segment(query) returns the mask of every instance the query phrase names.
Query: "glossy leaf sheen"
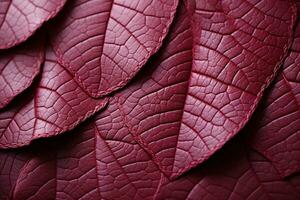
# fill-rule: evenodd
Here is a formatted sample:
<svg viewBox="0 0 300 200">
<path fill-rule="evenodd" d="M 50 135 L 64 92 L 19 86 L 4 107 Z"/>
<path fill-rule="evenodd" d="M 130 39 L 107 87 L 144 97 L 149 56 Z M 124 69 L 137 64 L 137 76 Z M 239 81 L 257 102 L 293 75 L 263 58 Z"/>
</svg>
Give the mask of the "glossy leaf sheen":
<svg viewBox="0 0 300 200">
<path fill-rule="evenodd" d="M 118 94 L 121 109 L 126 121 L 126 124 L 140 143 L 153 157 L 165 174 L 173 178 L 196 166 L 208 158 L 231 138 L 238 133 L 248 120 L 261 98 L 263 91 L 270 82 L 286 54 L 291 40 L 291 35 L 296 13 L 291 5 L 282 1 L 261 1 L 252 4 L 247 1 L 238 1 L 234 5 L 229 1 L 209 1 L 199 0 L 196 4 L 192 4 L 193 1 L 187 1 L 188 14 L 182 6 L 165 42 L 157 57 L 153 58 L 145 68 L 152 68 L 146 72 L 144 70 L 131 85 Z"/>
<path fill-rule="evenodd" d="M 52 51 L 48 50 L 46 54 L 46 61 L 43 67 L 41 80 L 32 87 L 30 91 L 29 91 L 32 95 L 25 94 L 14 101 L 15 102 L 1 111 L 0 112 L 0 148 L 18 147 L 29 144 L 33 139 L 52 136 L 71 129 L 75 127 L 79 123 L 95 113 L 105 106 L 107 102 L 107 99 L 92 99 L 81 89 L 73 78 L 62 66 L 57 63 L 56 58 Z"/>
<path fill-rule="evenodd" d="M 59 60 L 75 77 L 80 84 L 91 96 L 96 97 L 102 96 L 122 87 L 135 75 L 153 53 L 161 46 L 162 40 L 165 36 L 177 7 L 178 0 L 133 0 L 129 1 L 123 0 L 75 0 L 68 3 L 61 18 L 56 20 L 51 29 L 53 37 L 52 41 L 55 51 L 59 58 Z"/>
<path fill-rule="evenodd" d="M 0 49 L 6 49 L 16 45 L 24 41 L 32 35 L 43 23 L 56 15 L 65 4 L 66 0 L 1 0 L 0 5 Z"/>
<path fill-rule="evenodd" d="M 27 42 L 22 45 L 6 51 L 0 53 L 0 109 L 6 106 L 11 100 L 30 86 L 34 79 L 40 71 L 41 65 L 44 61 L 44 46 L 43 41 L 39 38 L 33 38 L 36 40 L 31 40 Z"/>
<path fill-rule="evenodd" d="M 272 87 L 265 97 L 263 102 L 257 113 L 254 117 L 254 122 L 250 125 L 253 129 L 250 133 L 252 141 L 252 146 L 272 161 L 283 177 L 285 177 L 300 171 L 300 89 L 300 25 L 298 24 L 294 38 L 294 41 L 289 56 L 285 61 L 282 69 Z"/>
</svg>

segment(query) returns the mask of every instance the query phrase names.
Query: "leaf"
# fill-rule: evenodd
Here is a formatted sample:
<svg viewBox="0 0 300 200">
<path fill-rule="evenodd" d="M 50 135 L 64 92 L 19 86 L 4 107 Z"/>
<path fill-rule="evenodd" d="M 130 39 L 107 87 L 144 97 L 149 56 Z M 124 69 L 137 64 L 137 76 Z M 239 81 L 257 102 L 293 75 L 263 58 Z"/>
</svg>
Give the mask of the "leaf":
<svg viewBox="0 0 300 200">
<path fill-rule="evenodd" d="M 22 45 L 5 51 L 0 53 L 0 109 L 6 106 L 14 98 L 26 89 L 32 84 L 33 80 L 38 74 L 40 71 L 41 64 L 44 62 L 44 47 L 43 40 L 37 37 L 33 37 L 34 40 L 30 40 Z"/>
<path fill-rule="evenodd" d="M 121 110 L 125 118 L 126 124 L 137 140 L 151 155 L 162 171 L 171 178 L 175 178 L 207 159 L 219 149 L 231 138 L 238 133 L 248 120 L 260 100 L 264 90 L 269 84 L 286 54 L 291 40 L 292 30 L 296 14 L 293 6 L 282 1 L 260 1 L 254 5 L 247 1 L 237 1 L 233 3 L 229 1 L 208 1 L 200 0 L 193 5 L 192 1 L 186 2 L 188 14 L 182 4 L 172 27 L 163 47 L 155 57 L 151 59 L 145 68 L 130 85 L 122 90 L 118 95 Z"/>
<path fill-rule="evenodd" d="M 278 173 L 271 163 L 267 161 L 264 157 L 249 149 L 247 150 L 237 143 L 231 143 L 231 147 L 227 146 L 211 160 L 201 168 L 196 171 L 191 172 L 182 177 L 177 180 L 170 182 L 167 180 L 161 184 L 158 194 L 157 199 L 185 199 L 194 200 L 198 199 L 209 200 L 242 199 L 257 200 L 255 199 L 290 200 L 299 199 L 300 194 L 294 186 L 288 181 L 281 179 Z M 233 141 L 237 142 L 241 141 Z"/>
<path fill-rule="evenodd" d="M 0 49 L 6 49 L 14 46 L 28 39 L 43 23 L 52 18 L 58 13 L 63 6 L 67 0 L 21 0 L 1 0 L 0 5 Z"/>
<path fill-rule="evenodd" d="M 251 131 L 249 131 L 251 139 L 252 146 L 270 160 L 271 160 L 277 169 L 284 178 L 296 172 L 300 172 L 300 90 L 300 40 L 300 24 L 298 23 L 291 51 L 284 63 L 283 68 L 280 72 L 272 87 L 265 96 L 261 106 L 258 110 L 251 125 Z"/>
<path fill-rule="evenodd" d="M 51 29 L 53 37 L 52 42 L 56 53 L 62 65 L 66 66 L 83 88 L 93 97 L 99 97 L 110 93 L 124 86 L 139 70 L 145 63 L 152 54 L 156 52 L 161 45 L 163 39 L 167 33 L 168 27 L 172 20 L 177 6 L 178 0 L 148 0 L 140 1 L 136 0 L 132 1 L 116 0 L 75 0 L 69 2 L 60 19 L 56 20 Z"/>
<path fill-rule="evenodd" d="M 9 185 L 8 177 L 12 177 L 13 186 L 9 188 L 5 187 L 0 191 L 10 194 L 7 199 L 141 199 L 190 199 L 218 200 L 233 199 L 256 199 L 293 200 L 299 198 L 299 183 L 297 177 L 291 180 L 283 180 L 271 163 L 255 152 L 242 145 L 243 141 L 239 140 L 232 141 L 205 164 L 182 176 L 176 180 L 170 181 L 161 173 L 144 150 L 135 142 L 125 126 L 114 99 L 110 107 L 92 120 L 75 129 L 73 133 L 38 143 L 31 147 L 32 157 L 28 157 L 25 165 L 21 155 L 27 156 L 31 152 L 15 153 L 0 152 L 0 158 L 6 157 L 5 167 L 0 168 L 0 184 Z M 7 172 L 7 176 L 2 175 Z"/>
<path fill-rule="evenodd" d="M 78 124 L 104 107 L 107 103 L 107 99 L 91 99 L 78 85 L 70 73 L 57 63 L 56 58 L 51 49 L 48 49 L 46 56 L 46 61 L 43 67 L 41 80 L 36 83 L 27 93 L 15 100 L 13 104 L 0 111 L 0 148 L 7 148 L 18 147 L 29 144 L 34 139 L 56 135 L 74 128 Z"/>
<path fill-rule="evenodd" d="M 18 179 L 18 177 L 25 164 L 30 160 L 31 156 L 24 151 L 20 152 L 12 151 L 6 151 L 4 152 L 0 152 L 0 199 L 4 200 L 9 199 L 10 199 L 11 193 L 11 192 L 15 186 Z"/>
<path fill-rule="evenodd" d="M 75 129 L 73 133 L 64 135 L 64 138 L 55 138 L 49 143 L 49 139 L 44 143 L 37 147 L 32 149 L 35 154 L 20 171 L 16 184 L 11 194 L 11 199 L 123 199 L 152 199 L 158 185 L 161 176 L 160 172 L 147 153 L 135 142 L 123 123 L 122 117 L 116 103 L 112 101 L 111 105 L 104 111 L 99 114 L 95 120 L 92 120 Z"/>
</svg>

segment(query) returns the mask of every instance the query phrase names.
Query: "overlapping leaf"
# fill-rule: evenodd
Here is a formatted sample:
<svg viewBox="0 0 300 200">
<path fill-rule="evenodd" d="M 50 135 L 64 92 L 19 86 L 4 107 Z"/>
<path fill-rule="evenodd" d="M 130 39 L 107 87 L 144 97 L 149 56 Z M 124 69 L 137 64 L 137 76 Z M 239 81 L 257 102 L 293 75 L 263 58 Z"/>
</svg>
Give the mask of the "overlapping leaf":
<svg viewBox="0 0 300 200">
<path fill-rule="evenodd" d="M 32 151 L 36 153 L 19 172 L 18 178 L 10 194 L 12 199 L 124 199 L 152 199 L 162 175 L 147 153 L 134 141 L 128 130 L 124 125 L 122 117 L 115 102 L 111 102 L 110 106 L 93 120 L 80 128 L 76 129 L 76 132 L 54 141 L 49 145 L 43 145 Z M 7 183 L 8 179 L 0 176 L 0 182 Z M 10 158 L 5 165 L 10 166 L 13 159 Z M 2 170 L 0 174 L 4 173 L 8 170 Z"/>
<path fill-rule="evenodd" d="M 20 173 L 24 166 L 31 158 L 30 154 L 24 151 L 20 152 L 12 151 L 6 151 L 4 152 L 0 152 L 0 199 L 7 200 L 5 199 L 10 199 L 11 196 L 11 192 L 15 186 L 18 179 Z"/>
<path fill-rule="evenodd" d="M 0 5 L 0 49 L 6 49 L 16 45 L 24 41 L 32 35 L 43 23 L 56 15 L 60 11 L 64 4 L 65 4 L 66 0 L 1 0 Z"/>
<path fill-rule="evenodd" d="M 93 99 L 88 96 L 83 89 L 79 87 L 77 83 L 73 78 L 71 74 L 60 65 L 57 62 L 56 58 L 51 49 L 48 49 L 46 56 L 46 61 L 43 67 L 41 78 L 32 87 L 29 91 L 18 98 L 8 107 L 0 111 L 0 148 L 18 147 L 29 144 L 33 139 L 52 136 L 71 129 L 75 127 L 79 123 L 98 111 L 106 105 L 108 99 Z"/>
<path fill-rule="evenodd" d="M 30 86 L 34 79 L 40 71 L 41 65 L 44 61 L 44 41 L 40 38 L 36 37 L 21 46 L 5 51 L 0 53 L 0 109 L 4 107 L 16 96 L 22 92 Z"/>
<path fill-rule="evenodd" d="M 159 52 L 150 58 L 144 69 L 140 69 L 159 48 L 173 18 L 178 0 L 166 1 L 76 0 L 70 1 L 61 14 L 49 28 L 53 50 L 49 46 L 40 76 L 25 93 L 18 95 L 30 85 L 37 72 L 30 75 L 19 73 L 24 66 L 33 63 L 27 70 L 33 72 L 32 68 L 40 65 L 42 52 L 35 53 L 33 48 L 18 52 L 13 49 L 1 51 L 4 79 L 11 77 L 6 83 L 11 90 L 5 92 L 0 98 L 5 100 L 5 105 L 14 98 L 12 102 L 0 111 L 0 148 L 18 147 L 29 144 L 34 139 L 53 136 L 72 129 L 69 134 L 38 142 L 26 148 L 15 150 L 0 150 L 0 199 L 203 199 L 207 200 L 226 199 L 300 199 L 300 176 L 295 173 L 299 171 L 299 107 L 300 103 L 298 57 L 300 27 L 297 28 L 292 50 L 277 78 L 253 118 L 244 131 L 249 132 L 251 142 L 238 138 L 230 142 L 220 152 L 214 153 L 243 128 L 257 106 L 265 89 L 273 79 L 286 56 L 291 42 L 296 14 L 295 5 L 289 1 L 273 0 L 239 0 L 235 1 L 187 0 L 179 5 L 177 16 Z M 48 2 L 6 0 L 0 3 L 0 37 L 7 24 L 11 24 L 10 30 L 22 30 L 6 38 L 5 49 L 26 40 L 45 21 L 57 13 L 65 1 Z M 101 97 L 121 88 L 102 112 L 96 113 L 106 105 L 108 100 Z M 12 23 L 10 15 L 17 16 L 21 12 L 11 13 L 12 8 L 20 8 L 22 15 Z M 28 21 L 28 30 L 18 25 L 25 17 Z M 177 177 L 209 158 L 207 162 L 179 177 Z M 32 14 L 39 16 L 37 22 L 30 22 Z M 15 79 L 21 75 L 26 76 L 28 81 Z M 96 115 L 83 123 L 90 115 Z M 25 37 L 20 40 L 19 33 Z"/>
<path fill-rule="evenodd" d="M 106 111 L 102 112 L 94 121 L 84 124 L 74 133 L 53 141 L 44 141 L 33 148 L 34 155 L 23 152 L 23 157 L 18 153 L 8 152 L 0 152 L 0 157 L 6 160 L 0 166 L 0 182 L 7 185 L 1 189 L 1 197 L 5 199 L 137 199 L 192 199 L 217 200 L 234 199 L 258 199 L 291 200 L 299 198 L 299 193 L 296 187 L 299 177 L 295 177 L 291 180 L 283 180 L 271 163 L 261 156 L 246 147 L 239 144 L 242 140 L 236 140 L 232 142 L 203 166 L 195 169 L 177 180 L 171 181 L 160 172 L 147 153 L 133 139 L 123 121 L 115 102 Z"/>
<path fill-rule="evenodd" d="M 273 77 L 286 54 L 292 38 L 292 31 L 296 15 L 294 5 L 281 1 L 273 1 L 272 7 L 269 1 L 261 1 L 253 4 L 247 1 L 237 1 L 234 5 L 229 1 L 209 1 L 199 0 L 196 4 L 192 4 L 193 1 L 187 1 L 188 12 L 182 6 L 160 53 L 147 64 L 148 71 L 143 71 L 131 85 L 118 94 L 121 109 L 126 120 L 126 124 L 140 143 L 154 158 L 161 168 L 168 176 L 176 177 L 205 160 L 209 157 L 244 126 L 260 100 L 263 92 Z"/>
<path fill-rule="evenodd" d="M 297 27 L 293 44 L 291 51 L 288 57 L 285 61 L 283 67 L 271 89 L 265 97 L 263 102 L 257 113 L 254 117 L 253 123 L 249 126 L 256 131 L 250 132 L 253 147 L 272 161 L 283 177 L 291 175 L 293 173 L 300 171 L 300 52 L 300 23 Z"/>
<path fill-rule="evenodd" d="M 157 199 L 184 199 L 195 200 L 199 199 L 208 200 L 239 199 L 256 200 L 261 199 L 284 200 L 292 200 L 299 199 L 300 192 L 292 185 L 290 180 L 283 180 L 270 162 L 269 162 L 263 157 L 251 150 L 247 150 L 239 144 L 233 143 L 231 147 L 227 147 L 215 157 L 201 168 L 190 173 L 177 180 L 170 182 L 166 180 L 166 182 L 161 184 L 158 194 Z M 300 180 L 299 176 L 293 180 L 294 182 Z"/>
<path fill-rule="evenodd" d="M 141 1 L 137 0 L 128 1 L 122 0 L 75 0 L 68 3 L 60 19 L 57 19 L 51 29 L 53 38 L 52 43 L 61 63 L 73 74 L 79 83 L 91 96 L 96 97 L 102 96 L 122 87 L 133 77 L 146 62 L 151 55 L 159 48 L 171 22 L 177 6 L 178 0 L 145 0 Z"/>
</svg>

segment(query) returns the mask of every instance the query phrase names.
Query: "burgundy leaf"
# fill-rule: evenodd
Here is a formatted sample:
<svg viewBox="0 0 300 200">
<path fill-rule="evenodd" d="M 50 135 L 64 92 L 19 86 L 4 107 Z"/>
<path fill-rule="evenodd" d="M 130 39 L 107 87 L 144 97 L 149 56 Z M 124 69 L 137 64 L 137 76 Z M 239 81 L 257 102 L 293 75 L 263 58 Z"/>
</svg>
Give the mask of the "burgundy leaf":
<svg viewBox="0 0 300 200">
<path fill-rule="evenodd" d="M 73 128 L 79 123 L 95 113 L 106 105 L 108 99 L 93 99 L 88 96 L 83 89 L 78 86 L 77 82 L 73 79 L 72 75 L 56 62 L 56 58 L 52 50 L 48 50 L 46 54 L 46 60 L 43 67 L 41 80 L 34 85 L 31 90 L 18 98 L 8 107 L 0 111 L 0 148 L 18 147 L 29 144 L 31 140 L 38 138 L 56 135 Z"/>
<path fill-rule="evenodd" d="M 283 68 L 280 72 L 272 87 L 265 97 L 263 102 L 257 113 L 254 117 L 254 120 L 251 125 L 251 129 L 250 133 L 252 138 L 252 146 L 265 156 L 272 161 L 283 177 L 288 176 L 295 172 L 300 172 L 300 52 L 300 24 L 298 24 L 290 54 L 284 63 Z"/>
<path fill-rule="evenodd" d="M 41 65 L 44 60 L 44 45 L 42 39 L 36 37 L 31 40 L 27 42 L 20 46 L 1 52 L 0 57 L 0 109 L 4 107 L 16 96 L 22 92 L 30 86 L 33 80 L 38 74 L 40 70 Z"/>
<path fill-rule="evenodd" d="M 35 152 L 36 156 L 29 160 L 20 172 L 11 197 L 13 199 L 123 199 L 152 199 L 162 175 L 147 153 L 134 140 L 124 125 L 116 103 L 112 102 L 112 104 L 94 120 L 76 129 L 76 133 L 65 135 L 65 138 L 55 138 L 51 145 L 42 145 Z M 2 180 L 0 175 L 0 181 L 7 181 L 7 179 Z"/>
<path fill-rule="evenodd" d="M 188 14 L 182 4 L 164 45 L 156 57 L 152 58 L 148 64 L 142 72 L 129 87 L 120 92 L 119 96 L 120 108 L 126 120 L 126 124 L 137 140 L 150 154 L 167 176 L 176 177 L 207 159 L 243 127 L 253 112 L 262 96 L 263 91 L 269 84 L 282 61 L 285 57 L 292 38 L 292 31 L 296 13 L 294 5 L 283 1 L 276 0 L 271 3 L 267 0 L 251 3 L 247 1 L 209 1 L 199 0 L 194 5 L 192 1 L 187 1 Z"/>
<path fill-rule="evenodd" d="M 299 141 L 300 72 L 298 64 L 300 24 L 297 28 L 293 44 L 294 25 L 297 17 L 296 7 L 292 0 L 191 0 L 181 1 L 172 25 L 173 17 L 179 0 L 75 0 L 69 1 L 59 17 L 48 28 L 53 48 L 49 46 L 43 59 L 43 43 L 36 40 L 33 46 L 29 40 L 13 48 L 1 50 L 1 46 L 8 48 L 24 41 L 46 21 L 55 15 L 66 1 L 5 0 L 0 3 L 0 68 L 0 80 L 6 80 L 0 95 L 6 105 L 0 111 L 0 148 L 13 148 L 29 145 L 22 148 L 7 150 L 0 149 L 0 199 L 157 199 L 187 199 L 191 200 L 254 199 L 291 200 L 300 199 L 300 164 Z M 261 100 L 263 93 L 275 76 L 279 73 L 254 116 L 252 114 Z M 38 71 L 33 72 L 45 59 L 40 75 L 34 79 Z M 102 97 L 122 87 L 120 91 L 108 97 Z M 240 136 L 228 141 L 240 131 Z M 56 137 L 52 137 L 67 131 L 71 132 Z M 27 77 L 27 81 L 21 80 L 20 75 Z M 8 42 L 2 41 L 2 34 Z M 106 106 L 104 111 L 96 113 Z M 251 121 L 244 127 L 251 117 Z"/>
<path fill-rule="evenodd" d="M 129 1 L 123 0 L 75 0 L 68 3 L 60 19 L 55 22 L 52 27 L 53 43 L 54 49 L 62 65 L 66 66 L 80 84 L 91 96 L 96 97 L 102 96 L 122 87 L 135 75 L 153 53 L 159 48 L 171 22 L 177 6 L 178 0 L 133 0 Z"/>
<path fill-rule="evenodd" d="M 0 199 L 4 200 L 9 199 L 11 199 L 11 193 L 16 184 L 17 181 L 20 173 L 24 166 L 29 161 L 31 157 L 23 151 L 22 152 L 10 151 L 6 151 L 4 152 L 0 152 Z"/>
<path fill-rule="evenodd" d="M 174 181 L 170 182 L 165 179 L 165 183 L 162 183 L 158 192 L 158 199 L 167 199 L 212 200 L 233 199 L 261 200 L 265 199 L 280 200 L 292 200 L 299 199 L 300 197 L 299 191 L 288 181 L 282 180 L 275 168 L 263 157 L 251 150 L 245 150 L 242 146 L 235 143 L 230 147 L 225 147 L 220 153 L 201 168 L 198 169 Z M 298 183 L 294 182 L 295 186 L 299 187 Z"/>
<path fill-rule="evenodd" d="M 4 49 L 9 48 L 18 44 L 24 41 L 34 33 L 43 23 L 56 15 L 65 4 L 66 0 L 1 0 L 0 5 L 0 49 Z"/>
<path fill-rule="evenodd" d="M 187 199 L 191 200 L 196 199 L 210 200 L 241 199 L 258 200 L 256 199 L 289 200 L 299 199 L 299 180 L 296 176 L 291 180 L 283 180 L 273 166 L 265 158 L 241 145 L 239 140 L 234 140 L 205 164 L 174 181 L 168 180 L 158 169 L 147 154 L 134 140 L 126 128 L 115 102 L 95 119 L 74 130 L 77 132 L 69 135 L 64 135 L 64 138 L 55 138 L 51 141 L 43 141 L 35 146 L 31 146 L 34 156 L 29 158 L 27 154 L 0 152 L 0 157 L 5 159 L 4 167 L 0 168 L 0 182 L 5 185 L 0 194 L 5 199 L 138 199 Z M 8 197 L 2 194 L 9 194 Z"/>
</svg>

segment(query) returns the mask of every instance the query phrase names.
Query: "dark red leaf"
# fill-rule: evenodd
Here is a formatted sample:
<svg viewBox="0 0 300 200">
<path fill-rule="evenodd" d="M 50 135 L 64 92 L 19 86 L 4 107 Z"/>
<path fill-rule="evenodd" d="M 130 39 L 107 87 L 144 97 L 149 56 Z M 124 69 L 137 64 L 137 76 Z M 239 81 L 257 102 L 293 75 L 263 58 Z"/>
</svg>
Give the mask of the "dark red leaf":
<svg viewBox="0 0 300 200">
<path fill-rule="evenodd" d="M 41 65 L 44 61 L 44 43 L 42 39 L 34 36 L 33 40 L 28 41 L 22 45 L 5 51 L 0 53 L 0 109 L 4 107 L 15 97 L 26 89 L 32 84 L 33 80 L 38 74 L 40 71 Z"/>
<path fill-rule="evenodd" d="M 19 175 L 24 166 L 31 158 L 31 156 L 23 151 L 21 152 L 11 151 L 8 151 L 4 152 L 0 152 L 0 199 L 4 200 L 9 199 L 11 199 L 11 193 L 16 184 L 19 177 Z"/>
<path fill-rule="evenodd" d="M 149 71 L 143 71 L 129 87 L 120 92 L 119 97 L 120 107 L 126 120 L 126 124 L 140 143 L 153 157 L 163 171 L 170 177 L 176 177 L 210 157 L 214 152 L 220 148 L 244 126 L 256 107 L 265 89 L 272 79 L 286 54 L 292 38 L 292 30 L 296 15 L 295 6 L 282 1 L 260 1 L 254 4 L 247 1 L 209 1 L 199 0 L 195 5 L 188 1 L 189 16 L 183 7 L 181 7 L 163 47 L 158 54 L 145 67 Z"/>
<path fill-rule="evenodd" d="M 292 200 L 299 199 L 300 195 L 296 188 L 288 181 L 282 179 L 272 164 L 263 157 L 251 150 L 246 150 L 239 144 L 233 142 L 231 147 L 225 147 L 220 153 L 201 168 L 186 175 L 174 181 L 170 182 L 166 180 L 162 183 L 158 192 L 158 199 L 184 199 L 195 200 L 199 199 L 208 200 L 237 199 L 258 200 L 262 200 L 266 199 L 271 200 Z M 299 188 L 299 184 L 294 182 L 294 183 Z"/>
<path fill-rule="evenodd" d="M 148 59 L 161 45 L 163 39 L 167 33 L 169 25 L 172 21 L 177 6 L 178 0 L 145 0 L 141 1 L 137 0 L 132 1 L 120 0 L 75 0 L 69 2 L 60 19 L 56 20 L 51 29 L 53 37 L 53 45 L 60 62 L 71 72 L 79 83 L 91 96 L 96 97 L 102 96 L 122 87 L 135 75 Z"/>
<path fill-rule="evenodd" d="M 117 108 L 117 104 L 113 101 L 109 107 L 94 120 L 76 129 L 75 133 L 64 135 L 65 138 L 57 138 L 49 145 L 42 145 L 38 148 L 33 150 L 35 157 L 31 158 L 28 162 L 19 172 L 18 178 L 11 194 L 11 198 L 16 199 L 119 199 L 152 199 L 162 175 L 147 153 L 134 140 L 124 125 L 122 117 Z M 7 183 L 8 179 L 0 176 L 0 182 Z M 6 165 L 11 165 L 12 159 L 6 161 Z M 0 174 L 7 172 L 0 170 Z"/>
<path fill-rule="evenodd" d="M 201 199 L 208 200 L 243 199 L 255 200 L 259 199 L 286 200 L 293 200 L 299 198 L 298 188 L 299 184 L 297 177 L 291 180 L 283 180 L 271 163 L 261 156 L 241 144 L 241 140 L 234 140 L 202 166 L 173 181 L 168 180 L 159 170 L 144 150 L 135 142 L 125 125 L 114 100 L 111 105 L 95 119 L 75 130 L 76 132 L 69 135 L 64 135 L 64 138 L 55 138 L 51 141 L 43 141 L 39 144 L 31 147 L 34 155 L 28 159 L 28 152 L 23 152 L 23 154 L 7 152 L 0 152 L 0 156 L 5 162 L 0 167 L 0 181 L 5 186 L 0 191 L 0 197 L 7 199 L 130 199 L 183 199 L 196 200 Z"/>
<path fill-rule="evenodd" d="M 56 15 L 65 4 L 66 0 L 1 0 L 0 5 L 0 49 L 6 49 L 16 45 L 24 41 L 34 33 L 43 23 Z"/>
<path fill-rule="evenodd" d="M 28 89 L 0 111 L 0 148 L 18 147 L 29 144 L 33 140 L 57 135 L 72 129 L 69 134 L 37 141 L 29 146 L 15 150 L 0 150 L 0 199 L 201 199 L 208 200 L 237 199 L 262 199 L 289 200 L 300 199 L 299 152 L 299 107 L 300 103 L 298 59 L 299 27 L 289 57 L 285 60 L 283 70 L 278 70 L 288 53 L 291 44 L 296 16 L 296 8 L 292 1 L 272 0 L 196 0 L 186 0 L 185 5 L 181 2 L 169 35 L 165 38 L 177 6 L 177 0 L 147 0 L 143 1 L 109 0 L 75 0 L 69 2 L 61 14 L 48 29 L 54 49 L 48 48 L 41 74 Z M 25 13 L 33 7 L 21 7 L 25 5 L 44 2 L 11 0 L 0 2 L 0 12 L 9 13 L 12 5 L 18 5 L 18 12 L 30 19 L 31 13 Z M 261 99 L 265 89 L 277 74 L 277 70 L 279 75 L 266 95 L 253 119 L 245 126 Z M 242 135 L 249 131 L 250 143 L 247 136 L 228 141 L 244 128 Z M 0 41 L 3 26 L 9 18 L 0 14 Z M 47 18 L 36 18 L 39 25 L 27 35 L 21 31 L 28 38 Z M 31 12 L 44 15 L 43 9 L 47 8 L 48 4 L 38 8 Z M 108 94 L 126 85 L 122 90 L 103 99 L 97 98 Z M 103 112 L 96 113 L 107 104 L 110 97 L 110 103 Z M 152 56 L 144 68 L 140 69 L 159 48 L 159 52 Z M 18 39 L 11 46 L 22 42 Z M 12 92 L 11 99 L 18 94 Z M 24 59 L 23 65 L 27 64 L 28 59 Z M 165 42 L 160 49 L 163 38 Z"/>
<path fill-rule="evenodd" d="M 0 111 L 0 148 L 4 148 L 17 147 L 29 144 L 34 139 L 56 135 L 73 128 L 78 124 L 105 106 L 107 102 L 107 99 L 93 99 L 87 95 L 83 89 L 79 87 L 79 86 L 70 73 L 57 63 L 56 58 L 51 49 L 46 54 L 46 61 L 43 67 L 41 80 L 34 85 L 27 93 L 15 100 L 13 104 Z"/>
<path fill-rule="evenodd" d="M 267 93 L 261 106 L 258 110 L 251 125 L 250 124 L 251 129 L 250 133 L 252 138 L 252 146 L 265 156 L 272 161 L 283 177 L 288 176 L 296 172 L 300 172 L 300 52 L 300 23 L 296 30 L 294 41 L 291 51 L 288 57 L 285 61 L 283 67 L 269 92 Z"/>
</svg>

